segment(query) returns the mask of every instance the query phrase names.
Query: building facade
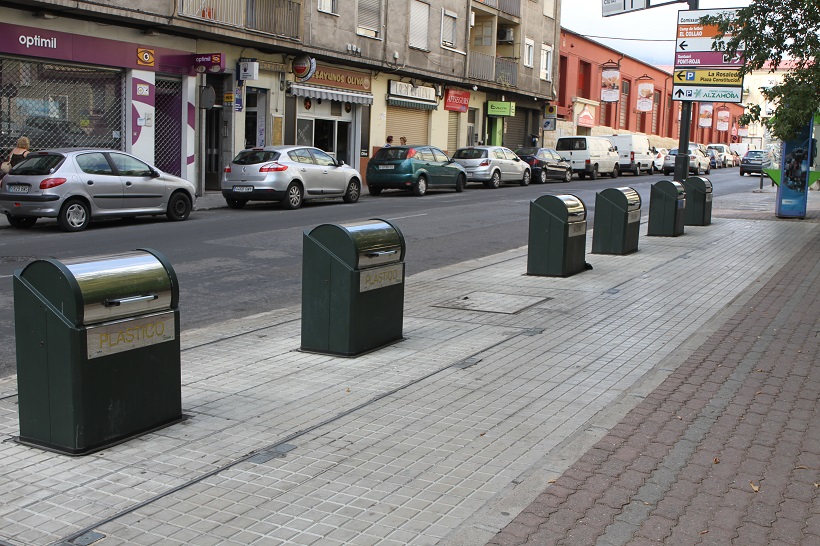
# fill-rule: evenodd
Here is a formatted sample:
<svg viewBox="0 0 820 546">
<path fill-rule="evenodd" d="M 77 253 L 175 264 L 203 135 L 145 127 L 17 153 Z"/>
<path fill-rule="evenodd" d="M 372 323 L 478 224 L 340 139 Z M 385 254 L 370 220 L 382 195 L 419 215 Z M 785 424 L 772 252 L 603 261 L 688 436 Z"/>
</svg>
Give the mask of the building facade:
<svg viewBox="0 0 820 546">
<path fill-rule="evenodd" d="M 94 145 L 122 149 L 195 182 L 200 192 L 217 189 L 223 168 L 241 148 L 271 144 L 307 144 L 316 146 L 361 169 L 389 135 L 406 137 L 410 143 L 433 144 L 451 153 L 458 147 L 481 142 L 515 147 L 541 140 L 544 106 L 557 96 L 558 65 L 552 61 L 559 37 L 560 2 L 553 0 L 344 0 L 111 0 L 105 3 L 61 0 L 11 1 L 0 6 L 0 128 L 5 148 L 21 134 L 31 137 L 33 148 Z"/>
<path fill-rule="evenodd" d="M 651 144 L 658 148 L 673 148 L 678 146 L 680 127 L 680 102 L 673 100 L 673 67 L 655 67 L 562 27 L 560 31 L 559 60 L 559 82 L 556 131 L 544 138 L 549 143 L 561 136 L 574 135 L 608 135 L 624 133 L 639 133 L 648 135 Z M 733 133 L 737 135 L 738 119 L 743 113 L 743 105 L 727 103 L 696 103 L 692 106 L 691 141 L 703 143 L 731 143 Z"/>
</svg>

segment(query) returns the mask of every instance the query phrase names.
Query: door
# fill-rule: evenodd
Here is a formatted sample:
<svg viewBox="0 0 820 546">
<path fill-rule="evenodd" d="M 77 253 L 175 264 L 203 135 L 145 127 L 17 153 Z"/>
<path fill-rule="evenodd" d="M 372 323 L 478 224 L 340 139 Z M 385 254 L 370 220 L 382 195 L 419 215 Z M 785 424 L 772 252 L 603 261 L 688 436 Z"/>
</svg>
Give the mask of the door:
<svg viewBox="0 0 820 546">
<path fill-rule="evenodd" d="M 159 177 L 155 178 L 152 175 L 152 169 L 145 163 L 131 156 L 120 153 L 110 153 L 109 155 L 117 170 L 123 185 L 124 207 L 128 209 L 159 209 L 165 205 L 165 186 Z"/>
<path fill-rule="evenodd" d="M 207 111 L 206 115 L 205 138 L 205 179 L 206 189 L 211 190 L 219 190 L 222 172 L 222 163 L 221 159 L 222 141 L 221 131 L 223 114 L 222 108 L 214 108 Z"/>
<path fill-rule="evenodd" d="M 451 167 L 447 156 L 443 151 L 437 148 L 431 147 L 431 150 L 433 154 L 433 161 L 435 172 L 436 184 L 441 185 L 451 185 L 455 184 L 454 171 Z"/>
<path fill-rule="evenodd" d="M 517 181 L 521 180 L 523 178 L 523 174 L 527 167 L 526 163 L 520 160 L 520 159 L 511 149 L 503 148 L 505 156 L 510 169 L 510 180 Z"/>
<path fill-rule="evenodd" d="M 354 159 L 351 153 L 351 123 L 346 121 L 338 121 L 336 129 L 336 145 L 335 149 L 336 153 L 336 159 L 344 161 L 352 166 Z"/>
<path fill-rule="evenodd" d="M 121 209 L 123 205 L 123 183 L 110 164 L 103 153 L 99 152 L 93 152 L 76 156 L 76 162 L 82 174 L 81 180 L 95 207 L 104 210 L 114 210 Z"/>
<path fill-rule="evenodd" d="M 494 158 L 493 161 L 494 166 L 498 168 L 501 174 L 501 181 L 504 182 L 512 179 L 511 167 L 505 155 L 503 148 L 494 148 L 491 152 Z"/>
<path fill-rule="evenodd" d="M 322 172 L 320 186 L 323 194 L 343 194 L 346 188 L 346 173 L 337 167 L 336 163 L 333 157 L 318 149 L 312 149 L 311 152 L 318 171 Z"/>
<path fill-rule="evenodd" d="M 437 171 L 433 153 L 429 147 L 421 147 L 416 149 L 418 161 L 419 170 L 423 170 L 426 174 L 428 186 L 435 186 L 439 184 L 438 180 L 439 178 Z"/>
</svg>

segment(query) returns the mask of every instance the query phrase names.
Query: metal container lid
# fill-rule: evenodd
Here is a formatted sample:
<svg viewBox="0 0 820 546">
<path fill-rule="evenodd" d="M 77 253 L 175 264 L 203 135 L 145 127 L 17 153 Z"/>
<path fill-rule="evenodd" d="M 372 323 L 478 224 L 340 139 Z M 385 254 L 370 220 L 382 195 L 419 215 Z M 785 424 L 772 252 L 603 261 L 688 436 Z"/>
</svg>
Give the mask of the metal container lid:
<svg viewBox="0 0 820 546">
<path fill-rule="evenodd" d="M 385 220 L 377 219 L 371 219 L 366 221 L 341 224 L 326 224 L 318 226 L 306 234 L 320 243 L 333 254 L 353 269 L 362 269 L 402 261 L 406 250 L 403 236 L 397 227 Z"/>
<path fill-rule="evenodd" d="M 689 189 L 698 190 L 705 193 L 710 193 L 714 190 L 711 182 L 708 178 L 700 176 L 691 176 L 684 180 L 683 184 L 687 190 Z"/>
<path fill-rule="evenodd" d="M 576 196 L 571 194 L 564 194 L 562 195 L 545 195 L 536 199 L 533 203 L 544 208 L 549 213 L 568 223 L 580 222 L 586 220 L 586 208 L 582 200 Z"/>
<path fill-rule="evenodd" d="M 671 196 L 674 196 L 678 199 L 685 199 L 685 187 L 679 182 L 675 181 L 661 180 L 651 186 L 653 190 L 657 190 Z"/>
<path fill-rule="evenodd" d="M 641 208 L 641 197 L 637 191 L 630 187 L 619 187 L 617 188 L 607 188 L 601 191 L 600 195 L 611 201 L 625 211 L 630 212 Z"/>
<path fill-rule="evenodd" d="M 76 326 L 91 324 L 151 313 L 175 307 L 178 303 L 178 284 L 174 270 L 160 253 L 148 249 L 138 249 L 133 252 L 58 260 L 36 260 L 19 272 L 19 277 L 36 290 L 71 322 Z"/>
</svg>

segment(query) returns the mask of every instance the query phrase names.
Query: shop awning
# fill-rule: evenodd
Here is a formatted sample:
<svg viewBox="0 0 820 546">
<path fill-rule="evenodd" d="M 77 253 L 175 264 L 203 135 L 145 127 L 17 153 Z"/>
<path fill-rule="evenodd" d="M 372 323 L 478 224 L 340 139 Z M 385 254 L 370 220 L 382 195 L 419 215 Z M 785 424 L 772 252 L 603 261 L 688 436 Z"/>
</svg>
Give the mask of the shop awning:
<svg viewBox="0 0 820 546">
<path fill-rule="evenodd" d="M 361 104 L 373 104 L 373 95 L 323 87 L 303 84 L 292 83 L 289 88 L 291 94 L 298 96 L 320 99 Z"/>
<path fill-rule="evenodd" d="M 387 101 L 388 105 L 395 106 L 418 109 L 429 110 L 437 110 L 438 105 L 435 103 L 426 102 L 422 101 L 418 101 L 388 97 Z"/>
</svg>

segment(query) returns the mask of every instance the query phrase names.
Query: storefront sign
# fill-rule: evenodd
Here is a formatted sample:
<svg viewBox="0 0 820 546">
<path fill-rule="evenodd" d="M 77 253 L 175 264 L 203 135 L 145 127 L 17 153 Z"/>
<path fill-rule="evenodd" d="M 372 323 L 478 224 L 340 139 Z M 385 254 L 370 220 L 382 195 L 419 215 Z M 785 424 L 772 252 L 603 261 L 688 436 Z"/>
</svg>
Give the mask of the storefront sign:
<svg viewBox="0 0 820 546">
<path fill-rule="evenodd" d="M 310 83 L 332 87 L 365 92 L 370 92 L 371 88 L 371 78 L 370 74 L 341 69 L 318 64 L 316 70 L 312 78 Z"/>
<path fill-rule="evenodd" d="M 445 100 L 444 109 L 459 112 L 467 112 L 469 106 L 470 94 L 468 91 L 464 91 L 453 89 L 448 89 L 445 93 Z"/>
<path fill-rule="evenodd" d="M 415 100 L 437 103 L 435 91 L 435 87 L 419 86 L 414 87 L 412 84 L 393 80 L 390 81 L 389 93 L 394 96 L 409 98 Z"/>
<path fill-rule="evenodd" d="M 292 72 L 294 75 L 297 82 L 304 82 L 310 80 L 316 70 L 316 60 L 308 55 L 302 54 L 295 58 L 292 63 Z"/>
<path fill-rule="evenodd" d="M 595 120 L 593 112 L 590 109 L 589 105 L 584 105 L 582 111 L 578 114 L 577 123 L 578 127 L 588 127 L 590 128 L 595 126 Z"/>
<path fill-rule="evenodd" d="M 259 80 L 259 61 L 240 59 L 238 79 L 243 80 Z"/>
<path fill-rule="evenodd" d="M 212 73 L 222 73 L 225 69 L 225 58 L 223 54 L 219 53 L 199 53 L 191 56 L 192 58 L 192 64 L 197 72 L 203 73 L 207 72 Z"/>
<path fill-rule="evenodd" d="M 487 115 L 494 116 L 515 116 L 515 102 L 488 101 L 487 106 Z"/>
<path fill-rule="evenodd" d="M 241 88 L 235 88 L 235 95 L 234 104 L 236 112 L 241 112 L 243 109 L 243 97 Z"/>
<path fill-rule="evenodd" d="M 0 53 L 42 58 L 54 61 L 70 61 L 108 67 L 129 68 L 153 71 L 175 67 L 193 76 L 192 53 L 159 47 L 147 48 L 142 44 L 132 43 L 11 24 L 0 23 Z"/>
</svg>

